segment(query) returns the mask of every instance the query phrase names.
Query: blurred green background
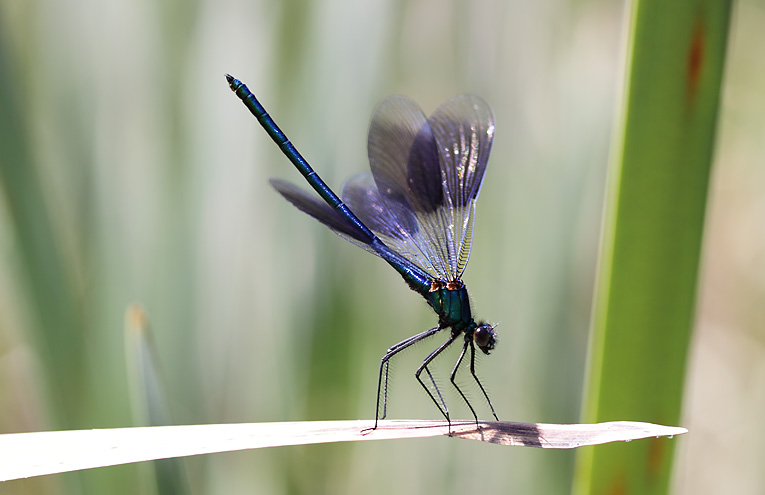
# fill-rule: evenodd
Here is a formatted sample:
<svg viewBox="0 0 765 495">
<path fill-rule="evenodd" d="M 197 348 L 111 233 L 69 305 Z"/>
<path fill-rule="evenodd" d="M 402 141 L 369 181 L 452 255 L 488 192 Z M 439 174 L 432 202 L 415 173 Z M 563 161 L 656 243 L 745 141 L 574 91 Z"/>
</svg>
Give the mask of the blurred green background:
<svg viewBox="0 0 765 495">
<path fill-rule="evenodd" d="M 386 264 L 345 242 L 282 200 L 266 183 L 270 176 L 301 180 L 225 84 L 225 71 L 245 81 L 328 183 L 338 189 L 346 177 L 367 169 L 366 131 L 374 104 L 392 92 L 412 96 L 428 113 L 457 92 L 474 92 L 492 104 L 497 120 L 496 140 L 478 208 L 474 248 L 465 278 L 478 316 L 499 323 L 500 344 L 478 367 L 501 420 L 578 422 L 607 165 L 622 74 L 625 3 L 612 1 L 314 2 L 176 2 L 0 0 L 0 432 L 140 425 L 132 413 L 123 329 L 124 310 L 135 301 L 143 305 L 151 322 L 174 420 L 177 424 L 373 418 L 378 361 L 388 346 L 436 323 L 433 312 Z M 696 328 L 688 375 L 684 423 L 692 433 L 676 440 L 679 454 L 673 486 L 678 493 L 761 493 L 765 488 L 765 429 L 760 425 L 765 409 L 765 250 L 765 95 L 765 2 L 739 1 L 733 15 L 701 271 Z M 203 456 L 185 460 L 193 493 L 567 493 L 576 453 L 518 449 L 433 439 L 272 449 Z M 136 493 L 144 489 L 145 467 L 132 465 L 2 483 L 0 493 Z M 411 375 L 431 344 L 419 346 L 395 362 L 391 418 L 437 418 L 438 413 Z M 450 395 L 457 417 L 469 416 Z"/>
</svg>

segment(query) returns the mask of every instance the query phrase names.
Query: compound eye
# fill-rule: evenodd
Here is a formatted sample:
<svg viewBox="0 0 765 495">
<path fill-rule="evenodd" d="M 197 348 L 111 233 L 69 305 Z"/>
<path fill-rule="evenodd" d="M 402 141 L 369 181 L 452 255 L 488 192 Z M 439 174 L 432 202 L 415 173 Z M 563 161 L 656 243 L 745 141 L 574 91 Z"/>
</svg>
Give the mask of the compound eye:
<svg viewBox="0 0 765 495">
<path fill-rule="evenodd" d="M 475 329 L 473 336 L 475 344 L 487 355 L 494 347 L 495 341 L 493 327 L 487 324 L 482 324 Z"/>
</svg>

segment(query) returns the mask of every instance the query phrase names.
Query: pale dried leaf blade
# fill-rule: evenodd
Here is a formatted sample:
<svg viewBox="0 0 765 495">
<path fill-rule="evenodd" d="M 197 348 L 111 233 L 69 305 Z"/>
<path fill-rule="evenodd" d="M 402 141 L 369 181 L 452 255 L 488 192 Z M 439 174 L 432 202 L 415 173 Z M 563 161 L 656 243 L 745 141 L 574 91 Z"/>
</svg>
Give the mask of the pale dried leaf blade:
<svg viewBox="0 0 765 495">
<path fill-rule="evenodd" d="M 546 448 L 567 448 L 652 437 L 679 435 L 687 432 L 685 428 L 669 427 L 647 423 L 619 422 L 591 424 L 558 425 L 535 423 L 487 422 L 477 425 L 473 422 L 452 423 L 451 428 L 443 421 L 381 421 L 377 430 L 371 430 L 372 421 L 328 421 L 323 422 L 263 423 L 147 427 L 26 433 L 0 435 L 0 481 L 143 461 L 256 448 L 349 441 L 411 438 L 450 435 L 454 437 L 479 440 L 502 445 L 532 446 Z"/>
<path fill-rule="evenodd" d="M 474 424 L 463 432 L 460 428 L 453 425 L 451 436 L 510 446 L 527 446 L 556 449 L 569 449 L 583 446 L 603 444 L 618 441 L 628 441 L 652 437 L 672 436 L 687 433 L 687 429 L 680 427 L 673 427 L 639 422 L 620 421 L 592 424 L 556 424 L 501 422 L 483 423 L 481 429 L 476 429 Z"/>
</svg>

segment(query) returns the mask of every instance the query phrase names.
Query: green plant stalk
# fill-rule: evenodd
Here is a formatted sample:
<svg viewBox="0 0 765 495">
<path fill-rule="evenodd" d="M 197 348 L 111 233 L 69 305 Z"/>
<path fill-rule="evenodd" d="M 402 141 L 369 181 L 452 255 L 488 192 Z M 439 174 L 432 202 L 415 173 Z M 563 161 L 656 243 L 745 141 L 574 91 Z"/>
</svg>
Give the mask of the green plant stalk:
<svg viewBox="0 0 765 495">
<path fill-rule="evenodd" d="M 140 305 L 134 304 L 128 307 L 125 317 L 125 339 L 126 361 L 128 365 L 128 375 L 131 381 L 131 398 L 134 414 L 134 422 L 140 425 L 156 426 L 173 425 L 173 420 L 157 351 L 147 317 Z M 188 481 L 182 460 L 173 458 L 163 458 L 154 461 L 151 466 L 152 479 L 148 470 L 143 471 L 146 483 L 158 493 L 165 495 L 180 495 L 190 493 Z"/>
<path fill-rule="evenodd" d="M 627 48 L 626 81 L 619 132 L 609 175 L 598 283 L 595 299 L 583 422 L 626 420 L 679 424 L 686 364 L 694 316 L 695 295 L 707 192 L 731 5 L 728 0 L 697 0 L 682 2 L 636 0 L 632 6 Z M 577 458 L 574 493 L 664 493 L 668 490 L 675 442 L 655 438 L 644 442 L 582 449 Z"/>
</svg>

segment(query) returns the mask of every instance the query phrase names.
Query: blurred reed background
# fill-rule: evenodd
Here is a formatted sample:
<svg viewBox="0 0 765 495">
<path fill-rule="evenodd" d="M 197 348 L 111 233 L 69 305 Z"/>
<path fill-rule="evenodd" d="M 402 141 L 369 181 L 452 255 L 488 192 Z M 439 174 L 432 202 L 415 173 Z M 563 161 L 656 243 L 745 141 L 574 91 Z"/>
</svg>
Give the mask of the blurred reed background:
<svg viewBox="0 0 765 495">
<path fill-rule="evenodd" d="M 374 104 L 391 93 L 408 94 L 429 113 L 455 93 L 474 92 L 492 104 L 497 122 L 495 145 L 479 203 L 474 246 L 466 278 L 478 316 L 499 323 L 500 345 L 478 368 L 502 420 L 578 422 L 606 172 L 621 74 L 625 3 L 600 0 L 517 2 L 206 1 L 186 2 L 0 0 L 0 432 L 140 425 L 132 415 L 122 320 L 128 304 L 140 302 L 150 319 L 176 424 L 373 418 L 377 365 L 387 346 L 435 324 L 434 314 L 387 265 L 339 238 L 282 200 L 267 184 L 270 176 L 301 179 L 225 84 L 225 71 L 245 81 L 326 181 L 338 190 L 346 177 L 367 169 L 366 131 Z M 704 252 L 695 342 L 689 371 L 684 424 L 692 433 L 680 440 L 674 487 L 678 493 L 761 493 L 765 488 L 765 432 L 760 423 L 765 410 L 765 168 L 765 63 L 765 3 L 743 0 L 734 11 Z M 185 460 L 193 493 L 568 493 L 575 454 L 435 439 L 286 448 L 203 456 Z M 0 493 L 138 493 L 146 467 L 132 465 L 4 483 Z M 411 375 L 431 345 L 421 345 L 396 362 L 390 418 L 438 418 L 438 413 Z M 450 396 L 457 418 L 470 415 Z"/>
</svg>

